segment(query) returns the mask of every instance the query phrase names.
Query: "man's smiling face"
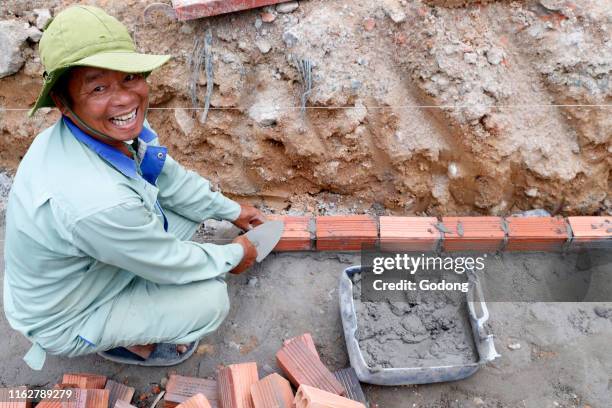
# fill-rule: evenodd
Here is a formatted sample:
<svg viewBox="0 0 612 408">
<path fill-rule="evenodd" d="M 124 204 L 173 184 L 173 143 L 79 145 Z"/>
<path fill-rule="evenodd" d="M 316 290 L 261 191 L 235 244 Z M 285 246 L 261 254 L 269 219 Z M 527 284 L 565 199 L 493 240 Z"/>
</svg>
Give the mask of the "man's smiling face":
<svg viewBox="0 0 612 408">
<path fill-rule="evenodd" d="M 125 141 L 132 140 L 142 131 L 145 111 L 148 101 L 148 86 L 143 75 L 89 67 L 75 67 L 70 72 L 70 76 L 67 83 L 67 90 L 73 112 L 92 128 L 118 141 Z"/>
</svg>

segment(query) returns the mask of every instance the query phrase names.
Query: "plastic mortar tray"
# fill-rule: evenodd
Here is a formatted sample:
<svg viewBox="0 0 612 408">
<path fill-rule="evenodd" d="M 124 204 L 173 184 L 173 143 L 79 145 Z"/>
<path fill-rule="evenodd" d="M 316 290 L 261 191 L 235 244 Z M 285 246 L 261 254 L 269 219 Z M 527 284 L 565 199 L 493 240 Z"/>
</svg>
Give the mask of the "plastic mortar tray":
<svg viewBox="0 0 612 408">
<path fill-rule="evenodd" d="M 365 383 L 390 386 L 433 383 L 459 380 L 471 376 L 483 365 L 500 356 L 495 349 L 492 335 L 488 333 L 485 324 L 489 317 L 488 310 L 484 301 L 480 284 L 476 275 L 472 271 L 468 271 L 468 280 L 470 284 L 470 288 L 466 294 L 469 318 L 477 353 L 479 358 L 477 362 L 461 365 L 454 365 L 423 367 L 390 368 L 374 369 L 367 365 L 360 348 L 356 335 L 358 325 L 353 298 L 353 283 L 351 279 L 352 275 L 361 272 L 361 266 L 353 266 L 344 270 L 340 278 L 339 289 L 340 307 L 344 333 L 351 365 L 355 370 L 360 381 Z"/>
</svg>

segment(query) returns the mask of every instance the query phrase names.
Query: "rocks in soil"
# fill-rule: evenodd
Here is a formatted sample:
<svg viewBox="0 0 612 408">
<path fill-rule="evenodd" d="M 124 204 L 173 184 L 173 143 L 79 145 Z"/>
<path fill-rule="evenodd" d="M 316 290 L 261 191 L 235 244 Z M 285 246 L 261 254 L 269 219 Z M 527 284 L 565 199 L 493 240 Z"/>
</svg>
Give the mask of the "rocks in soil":
<svg viewBox="0 0 612 408">
<path fill-rule="evenodd" d="M 277 4 L 276 9 L 277 12 L 282 14 L 286 14 L 291 13 L 297 9 L 298 9 L 299 5 L 298 1 L 288 1 L 290 2 L 286 2 Z"/>
<path fill-rule="evenodd" d="M 489 63 L 493 65 L 497 65 L 501 63 L 504 57 L 504 51 L 499 48 L 495 47 L 490 49 L 486 52 L 486 56 Z"/>
<path fill-rule="evenodd" d="M 339 0 L 331 2 L 300 2 L 298 10 L 286 14 L 276 11 L 296 2 L 218 18 L 213 31 L 214 89 L 208 121 L 191 129 L 189 121 L 169 110 L 151 110 L 148 117 L 162 144 L 172 140 L 173 157 L 218 184 L 224 192 L 237 197 L 261 197 L 276 210 L 289 207 L 296 212 L 366 212 L 378 198 L 387 211 L 402 213 L 506 215 L 536 206 L 563 214 L 612 214 L 609 191 L 612 118 L 605 109 L 590 105 L 605 105 L 612 95 L 608 82 L 612 68 L 608 38 L 605 34 L 607 10 L 601 2 L 589 2 L 573 8 L 556 1 L 533 3 L 500 1 L 477 4 L 467 0 L 357 2 Z M 143 52 L 173 54 L 173 60 L 151 75 L 151 107 L 189 107 L 191 74 L 188 64 L 196 37 L 202 34 L 202 21 L 139 25 L 135 17 L 145 8 L 140 2 L 109 2 L 107 11 L 127 24 Z M 0 25 L 0 85 L 0 98 L 21 109 L 32 105 L 39 91 L 42 68 L 35 42 L 48 16 L 60 10 L 43 1 L 36 12 L 18 2 Z M 14 170 L 35 135 L 57 120 L 57 110 L 43 111 L 30 121 L 24 121 L 19 112 L 0 111 L 1 131 L 12 136 L 0 139 L 1 165 Z M 300 109 L 303 90 L 300 75 L 293 64 L 294 58 L 313 61 L 312 85 L 304 115 Z M 265 91 L 281 102 L 262 116 L 250 109 Z M 205 100 L 206 82 L 204 74 L 197 82 L 198 101 Z M 430 6 L 434 3 L 449 6 L 471 4 L 464 9 Z M 6 26 L 11 20 L 22 24 L 7 31 Z M 334 196 L 333 206 L 318 206 Z M 558 107 L 569 102 L 587 107 Z"/>
<path fill-rule="evenodd" d="M 0 78 L 14 74 L 19 71 L 25 62 L 22 52 L 26 45 L 26 41 L 32 34 L 29 24 L 16 20 L 0 21 Z"/>
<path fill-rule="evenodd" d="M 174 116 L 179 128 L 185 136 L 189 135 L 194 129 L 195 125 L 195 121 L 192 115 L 192 111 L 185 109 L 178 109 L 174 111 Z"/>
<path fill-rule="evenodd" d="M 285 31 L 282 36 L 282 38 L 285 44 L 288 48 L 291 48 L 295 46 L 299 40 L 297 36 L 294 32 L 290 31 Z"/>
<path fill-rule="evenodd" d="M 399 1 L 397 0 L 383 0 L 382 3 L 383 10 L 392 21 L 397 24 L 405 22 L 407 17 Z"/>
<path fill-rule="evenodd" d="M 254 43 L 262 54 L 266 54 L 271 50 L 272 46 L 269 41 L 268 41 L 264 39 L 259 39 Z"/>
<path fill-rule="evenodd" d="M 33 11 L 36 18 L 35 24 L 36 26 L 39 30 L 43 30 L 51 19 L 51 14 L 49 9 L 44 8 L 40 8 L 38 9 L 34 9 Z"/>
</svg>

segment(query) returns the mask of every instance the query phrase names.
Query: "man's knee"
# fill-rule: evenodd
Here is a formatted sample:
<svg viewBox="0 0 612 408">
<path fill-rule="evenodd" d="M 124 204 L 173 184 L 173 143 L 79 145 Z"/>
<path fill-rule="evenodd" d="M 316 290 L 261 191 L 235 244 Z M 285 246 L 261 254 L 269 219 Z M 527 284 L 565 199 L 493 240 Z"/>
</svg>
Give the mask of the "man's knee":
<svg viewBox="0 0 612 408">
<path fill-rule="evenodd" d="M 209 330 L 215 330 L 225 319 L 229 313 L 230 305 L 226 282 L 219 278 L 206 281 L 206 288 L 201 297 L 201 304 L 202 328 L 208 326 Z"/>
</svg>

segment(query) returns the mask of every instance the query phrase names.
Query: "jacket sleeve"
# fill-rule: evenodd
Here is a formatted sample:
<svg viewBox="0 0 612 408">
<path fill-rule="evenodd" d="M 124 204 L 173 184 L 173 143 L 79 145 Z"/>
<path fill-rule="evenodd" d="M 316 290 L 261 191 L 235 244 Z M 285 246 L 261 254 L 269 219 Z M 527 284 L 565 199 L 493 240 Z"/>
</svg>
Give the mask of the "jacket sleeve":
<svg viewBox="0 0 612 408">
<path fill-rule="evenodd" d="M 166 155 L 166 159 L 162 170 L 157 180 L 157 185 L 159 189 L 158 199 L 163 208 L 168 208 L 190 220 L 200 223 L 209 218 L 232 221 L 237 219 L 241 210 L 239 204 L 220 193 L 212 190 L 209 181 L 192 171 L 187 170 L 173 159 L 170 155 Z"/>
<path fill-rule="evenodd" d="M 131 200 L 125 203 L 91 214 L 77 221 L 73 230 L 73 242 L 81 251 L 97 260 L 131 272 L 148 280 L 161 284 L 182 284 L 214 278 L 232 270 L 243 258 L 243 250 L 240 244 L 217 245 L 208 243 L 202 244 L 189 241 L 181 241 L 161 228 L 156 216 L 137 200 Z"/>
</svg>

